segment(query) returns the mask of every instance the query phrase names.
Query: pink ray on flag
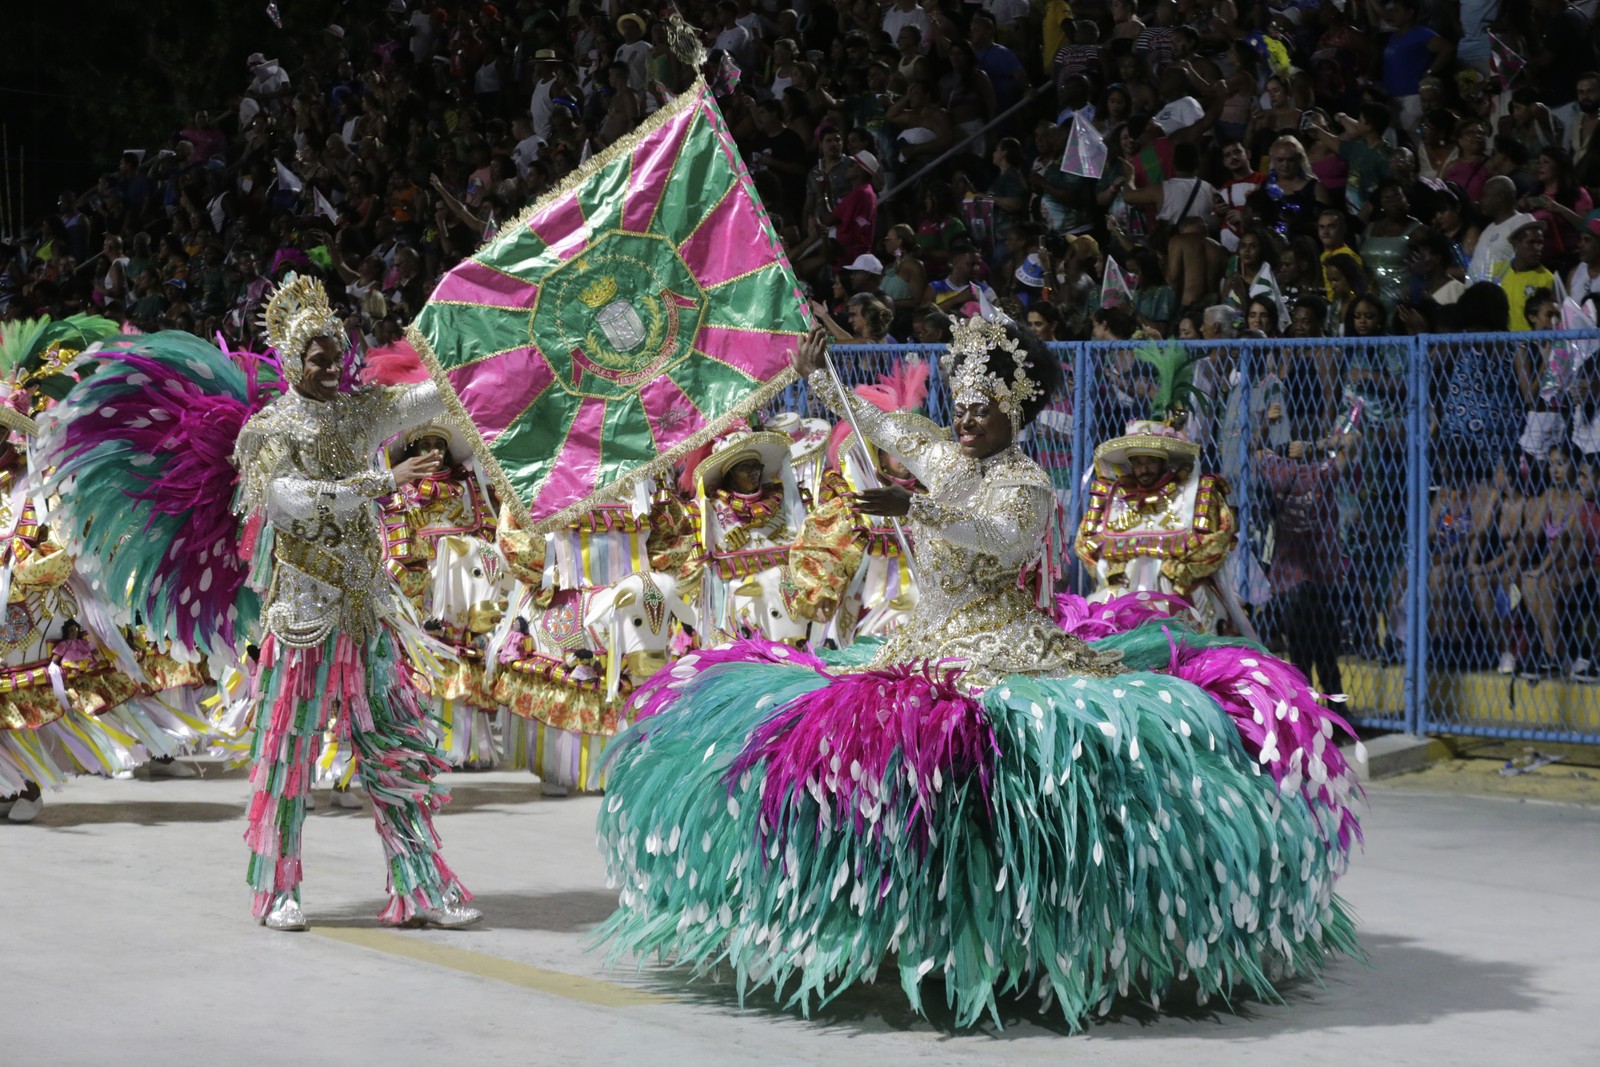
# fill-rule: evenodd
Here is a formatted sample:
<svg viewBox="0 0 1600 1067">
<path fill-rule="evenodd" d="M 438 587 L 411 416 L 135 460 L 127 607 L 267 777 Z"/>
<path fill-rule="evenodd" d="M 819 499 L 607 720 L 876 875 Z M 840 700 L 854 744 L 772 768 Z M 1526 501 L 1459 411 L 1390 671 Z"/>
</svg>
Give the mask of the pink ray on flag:
<svg viewBox="0 0 1600 1067">
<path fill-rule="evenodd" d="M 529 229 L 564 262 L 573 258 L 588 246 L 590 239 L 587 222 L 575 192 L 529 221 Z"/>
<path fill-rule="evenodd" d="M 705 426 L 706 420 L 689 396 L 667 376 L 661 376 L 640 389 L 639 397 L 644 407 L 658 451 L 665 452 Z"/>
<path fill-rule="evenodd" d="M 703 327 L 696 339 L 694 348 L 761 381 L 770 379 L 790 364 L 792 353 L 798 340 L 793 335 L 734 329 L 708 325 Z"/>
<path fill-rule="evenodd" d="M 493 441 L 553 383 L 554 372 L 546 358 L 536 348 L 528 347 L 501 353 L 483 360 L 449 370 L 446 375 L 467 413 L 479 430 L 486 444 L 492 445 Z"/>
<path fill-rule="evenodd" d="M 749 273 L 773 261 L 773 256 L 769 243 L 761 237 L 761 222 L 754 203 L 736 181 L 727 194 L 707 216 L 691 237 L 679 246 L 679 253 L 702 287 L 709 288 Z"/>
<path fill-rule="evenodd" d="M 437 301 L 462 303 L 510 309 L 526 310 L 532 307 L 538 290 L 536 285 L 473 260 L 466 260 L 455 267 L 441 281 L 431 299 Z"/>
<path fill-rule="evenodd" d="M 642 233 L 648 231 L 654 213 L 682 149 L 682 140 L 674 137 L 649 138 L 638 146 L 632 157 L 630 174 L 623 210 L 623 229 L 629 232 Z"/>
<path fill-rule="evenodd" d="M 598 479 L 598 462 L 601 457 L 601 438 L 607 405 L 606 401 L 589 396 L 583 400 L 545 482 L 539 489 L 530 509 L 537 514 L 552 514 L 583 499 L 595 490 Z"/>
</svg>

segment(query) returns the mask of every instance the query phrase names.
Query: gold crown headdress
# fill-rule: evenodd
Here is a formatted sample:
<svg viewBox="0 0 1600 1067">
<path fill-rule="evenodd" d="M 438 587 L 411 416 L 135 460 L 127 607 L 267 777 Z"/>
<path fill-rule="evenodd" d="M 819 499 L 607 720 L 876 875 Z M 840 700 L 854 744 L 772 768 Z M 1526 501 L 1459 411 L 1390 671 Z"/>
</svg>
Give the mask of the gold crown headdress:
<svg viewBox="0 0 1600 1067">
<path fill-rule="evenodd" d="M 953 366 L 953 373 L 948 372 L 954 403 L 958 405 L 992 401 L 1009 417 L 1014 434 L 1020 431 L 1023 420 L 1023 406 L 1041 395 L 1041 387 L 1026 374 L 1032 364 L 1019 342 L 1008 334 L 1004 325 L 974 316 L 954 326 L 945 361 L 947 367 Z M 988 369 L 989 353 L 996 349 L 1004 350 L 1012 356 L 1016 368 L 1012 380 L 1008 382 Z"/>
<path fill-rule="evenodd" d="M 302 360 L 306 347 L 318 337 L 342 338 L 343 324 L 331 308 L 326 292 L 320 281 L 312 277 L 291 275 L 280 284 L 266 304 L 261 321 L 269 343 L 277 352 L 282 362 L 284 375 L 292 383 L 298 382 L 303 368 Z"/>
</svg>

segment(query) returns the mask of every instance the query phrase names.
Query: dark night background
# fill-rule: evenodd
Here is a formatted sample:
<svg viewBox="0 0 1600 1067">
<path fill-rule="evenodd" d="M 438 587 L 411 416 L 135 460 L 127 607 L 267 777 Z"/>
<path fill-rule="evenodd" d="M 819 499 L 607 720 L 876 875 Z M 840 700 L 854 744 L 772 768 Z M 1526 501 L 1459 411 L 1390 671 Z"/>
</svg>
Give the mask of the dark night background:
<svg viewBox="0 0 1600 1067">
<path fill-rule="evenodd" d="M 257 50 L 274 59 L 289 53 L 291 40 L 312 38 L 331 22 L 357 18 L 342 0 L 277 0 L 283 29 L 276 28 L 267 15 L 267 0 L 98 0 L 2 0 L 0 10 L 0 123 L 5 127 L 5 164 L 12 212 L 25 194 L 24 215 L 31 220 L 53 205 L 62 188 L 80 192 L 101 173 L 113 169 L 122 149 L 162 147 L 202 107 L 226 123 L 249 79 L 244 59 Z M 0 175 L 0 196 L 6 195 L 6 177 Z"/>
</svg>

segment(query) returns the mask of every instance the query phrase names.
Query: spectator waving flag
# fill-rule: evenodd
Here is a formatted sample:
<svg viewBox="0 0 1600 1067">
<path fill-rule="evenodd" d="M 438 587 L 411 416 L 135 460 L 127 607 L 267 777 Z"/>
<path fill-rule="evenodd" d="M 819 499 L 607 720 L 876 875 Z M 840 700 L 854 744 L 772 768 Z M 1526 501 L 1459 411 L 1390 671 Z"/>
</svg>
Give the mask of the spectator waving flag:
<svg viewBox="0 0 1600 1067">
<path fill-rule="evenodd" d="M 1111 308 L 1123 303 L 1131 309 L 1137 304 L 1133 289 L 1131 275 L 1121 269 L 1113 257 L 1108 255 L 1105 260 L 1101 291 L 1100 308 Z"/>
<path fill-rule="evenodd" d="M 635 132 L 610 145 L 443 278 L 408 334 L 450 402 L 470 425 L 475 448 L 523 528 L 536 533 L 564 524 L 643 477 L 653 476 L 758 408 L 792 381 L 791 355 L 810 324 L 803 296 L 709 90 L 700 81 L 647 119 Z"/>
<path fill-rule="evenodd" d="M 290 192 L 298 194 L 303 190 L 303 181 L 281 161 L 275 160 L 276 176 L 280 186 Z"/>
<path fill-rule="evenodd" d="M 1101 178 L 1108 156 L 1108 150 L 1101 136 L 1092 124 L 1094 113 L 1092 106 L 1085 106 L 1071 117 L 1072 125 L 1066 145 L 1061 167 L 1066 173 L 1096 179 Z"/>
<path fill-rule="evenodd" d="M 1502 89 L 1507 89 L 1526 65 L 1526 60 L 1517 53 L 1501 38 L 1493 32 L 1488 32 L 1490 48 L 1490 71 L 1500 82 Z"/>
<path fill-rule="evenodd" d="M 1557 401 L 1571 389 L 1577 372 L 1594 353 L 1596 346 L 1594 341 L 1580 341 L 1569 337 L 1557 339 L 1547 344 L 1547 353 L 1539 384 L 1539 396 L 1547 402 Z M 1593 316 L 1566 294 L 1558 276 L 1556 282 L 1556 294 L 1561 303 L 1560 331 L 1594 330 L 1595 325 Z"/>
</svg>

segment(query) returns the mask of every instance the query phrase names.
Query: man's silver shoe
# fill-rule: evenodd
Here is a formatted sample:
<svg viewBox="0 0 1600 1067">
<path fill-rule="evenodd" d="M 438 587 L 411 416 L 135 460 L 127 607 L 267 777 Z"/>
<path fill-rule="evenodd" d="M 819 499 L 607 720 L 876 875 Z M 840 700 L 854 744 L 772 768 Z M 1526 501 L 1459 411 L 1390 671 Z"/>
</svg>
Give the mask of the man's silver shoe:
<svg viewBox="0 0 1600 1067">
<path fill-rule="evenodd" d="M 270 911 L 260 922 L 268 928 L 281 931 L 305 931 L 308 926 L 299 904 L 291 894 L 286 893 L 275 896 Z"/>
<path fill-rule="evenodd" d="M 482 919 L 482 912 L 477 909 L 453 902 L 441 908 L 419 908 L 406 925 L 413 927 L 435 927 L 445 929 L 460 929 L 474 924 Z"/>
</svg>

